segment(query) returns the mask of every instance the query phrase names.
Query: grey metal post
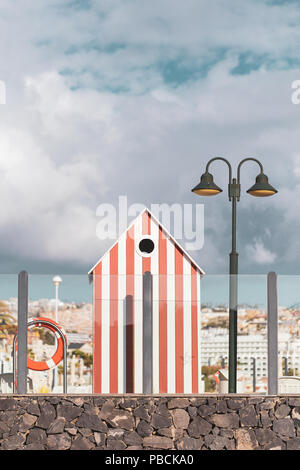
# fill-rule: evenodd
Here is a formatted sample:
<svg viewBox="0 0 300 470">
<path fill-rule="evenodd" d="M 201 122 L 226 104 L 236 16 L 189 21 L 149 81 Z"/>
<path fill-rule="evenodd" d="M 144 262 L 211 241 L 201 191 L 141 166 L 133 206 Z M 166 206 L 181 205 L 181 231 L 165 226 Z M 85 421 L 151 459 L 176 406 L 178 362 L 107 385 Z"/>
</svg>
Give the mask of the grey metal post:
<svg viewBox="0 0 300 470">
<path fill-rule="evenodd" d="M 288 374 L 288 361 L 287 357 L 283 357 L 284 363 L 284 374 L 282 375 L 287 376 Z"/>
<path fill-rule="evenodd" d="M 25 271 L 20 271 L 18 278 L 18 343 L 17 366 L 17 394 L 27 394 L 27 329 L 28 307 L 28 273 Z"/>
<path fill-rule="evenodd" d="M 268 336 L 268 395 L 278 395 L 278 312 L 277 289 L 277 276 L 275 272 L 269 272 L 267 279 L 267 314 Z"/>
<path fill-rule="evenodd" d="M 126 330 L 125 334 L 126 338 L 125 340 L 126 354 L 126 368 L 125 366 L 126 377 L 125 381 L 126 385 L 125 393 L 133 393 L 134 387 L 134 377 L 133 373 L 134 355 L 134 342 L 133 319 L 133 295 L 127 295 L 125 301 L 126 299 Z"/>
<path fill-rule="evenodd" d="M 126 382 L 127 372 L 127 346 L 126 342 L 127 330 L 127 316 L 126 311 L 127 307 L 127 303 L 128 301 L 126 296 L 123 302 L 123 332 L 119 333 L 123 335 L 123 392 L 126 393 L 127 387 Z"/>
<path fill-rule="evenodd" d="M 256 391 L 256 360 L 253 356 L 252 358 L 252 370 L 253 386 L 253 393 L 257 392 Z"/>
<path fill-rule="evenodd" d="M 152 303 L 153 299 L 152 290 L 152 274 L 148 271 L 146 271 L 143 276 L 143 393 L 151 394 L 153 389 L 152 382 L 153 351 L 153 342 L 152 335 L 153 337 L 152 326 Z"/>
</svg>

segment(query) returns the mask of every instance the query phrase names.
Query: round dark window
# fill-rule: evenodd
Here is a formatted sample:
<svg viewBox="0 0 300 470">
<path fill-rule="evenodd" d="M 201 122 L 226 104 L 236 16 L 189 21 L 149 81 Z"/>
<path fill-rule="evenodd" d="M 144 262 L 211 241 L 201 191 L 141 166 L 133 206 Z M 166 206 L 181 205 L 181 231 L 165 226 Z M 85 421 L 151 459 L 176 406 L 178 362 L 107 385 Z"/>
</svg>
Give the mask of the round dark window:
<svg viewBox="0 0 300 470">
<path fill-rule="evenodd" d="M 143 238 L 139 243 L 139 249 L 142 254 L 151 254 L 153 251 L 155 247 L 154 242 L 149 238 Z"/>
</svg>

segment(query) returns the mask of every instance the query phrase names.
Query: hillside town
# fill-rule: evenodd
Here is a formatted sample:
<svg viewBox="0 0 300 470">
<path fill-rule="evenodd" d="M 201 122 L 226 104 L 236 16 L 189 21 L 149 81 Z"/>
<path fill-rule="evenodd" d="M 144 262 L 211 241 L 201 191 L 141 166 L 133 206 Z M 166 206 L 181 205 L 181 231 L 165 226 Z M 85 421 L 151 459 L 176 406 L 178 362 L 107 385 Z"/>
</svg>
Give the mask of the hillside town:
<svg viewBox="0 0 300 470">
<path fill-rule="evenodd" d="M 267 392 L 267 383 L 268 366 L 267 359 L 267 326 L 266 309 L 248 306 L 239 306 L 238 313 L 238 387 L 240 393 L 249 392 Z M 207 366 L 210 379 L 206 376 L 206 392 L 208 386 L 210 390 L 226 391 L 226 385 L 218 388 L 218 376 L 220 372 L 223 379 L 227 380 L 228 356 L 228 310 L 225 306 L 212 307 L 203 305 L 201 311 L 201 348 L 202 366 Z M 285 377 L 298 377 L 300 369 L 300 310 L 298 306 L 288 308 L 280 306 L 278 310 L 278 371 L 279 379 Z M 299 386 L 295 378 L 296 387 L 294 393 L 300 393 L 300 377 Z"/>
</svg>

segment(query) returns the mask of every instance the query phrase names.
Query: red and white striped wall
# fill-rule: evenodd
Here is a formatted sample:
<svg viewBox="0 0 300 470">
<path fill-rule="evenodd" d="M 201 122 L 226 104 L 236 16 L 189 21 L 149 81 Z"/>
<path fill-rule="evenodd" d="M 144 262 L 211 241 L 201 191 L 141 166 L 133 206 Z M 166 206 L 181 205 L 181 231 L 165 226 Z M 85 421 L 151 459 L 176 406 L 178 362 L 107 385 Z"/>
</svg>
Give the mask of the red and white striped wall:
<svg viewBox="0 0 300 470">
<path fill-rule="evenodd" d="M 151 271 L 153 279 L 153 393 L 200 393 L 201 368 L 200 345 L 200 278 L 204 273 L 151 213 L 146 208 L 135 220 L 108 252 L 100 259 L 90 272 L 93 276 L 94 290 L 94 393 L 142 393 L 143 373 L 143 345 L 142 276 L 145 271 Z M 137 246 L 144 235 L 150 235 L 155 247 L 150 256 L 143 256 Z M 132 296 L 132 313 L 131 326 L 125 329 L 125 315 L 128 296 Z"/>
</svg>

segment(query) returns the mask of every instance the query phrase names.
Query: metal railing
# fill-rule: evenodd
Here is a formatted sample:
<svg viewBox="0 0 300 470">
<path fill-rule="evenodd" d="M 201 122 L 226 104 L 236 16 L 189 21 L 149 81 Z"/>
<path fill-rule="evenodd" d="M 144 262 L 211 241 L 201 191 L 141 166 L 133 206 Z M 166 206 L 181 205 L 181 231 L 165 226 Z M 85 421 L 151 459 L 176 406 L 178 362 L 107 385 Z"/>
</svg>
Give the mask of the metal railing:
<svg viewBox="0 0 300 470">
<path fill-rule="evenodd" d="M 141 378 L 142 384 L 141 391 L 148 394 L 153 392 L 153 370 L 155 366 L 155 357 L 154 342 L 157 346 L 157 338 L 154 338 L 158 328 L 153 326 L 154 317 L 157 318 L 159 308 L 157 306 L 158 300 L 153 298 L 153 284 L 157 295 L 157 285 L 159 276 L 146 272 L 143 276 L 143 292 L 139 299 L 134 299 L 128 294 L 124 300 L 118 308 L 124 310 L 126 316 L 122 322 L 122 327 L 119 331 L 120 335 L 124 333 L 124 339 L 122 346 L 124 353 L 122 359 L 124 363 L 124 380 L 133 381 L 132 363 L 134 359 L 130 346 L 133 342 L 133 318 L 136 322 L 140 322 L 138 330 L 142 338 L 142 346 L 139 363 L 142 370 Z M 33 326 L 32 322 L 28 322 L 28 275 L 27 271 L 22 271 L 18 278 L 18 336 L 15 336 L 13 343 L 13 381 L 14 393 L 23 394 L 27 393 L 28 388 L 27 379 L 28 375 L 27 366 L 27 343 L 28 327 Z M 269 273 L 267 277 L 267 290 L 264 283 L 263 290 L 265 296 L 267 291 L 267 301 L 263 313 L 267 313 L 267 336 L 265 340 L 265 351 L 268 355 L 266 377 L 269 395 L 274 395 L 278 393 L 278 310 L 277 277 L 276 273 Z M 63 392 L 67 394 L 67 347 L 63 337 L 64 345 L 63 386 Z M 142 315 L 134 318 L 133 314 L 134 308 L 133 302 L 138 302 L 143 306 L 138 308 Z M 110 319 L 107 315 L 106 332 L 115 327 L 110 325 Z M 176 300 L 167 298 L 163 300 L 168 305 Z M 111 299 L 103 299 L 104 303 L 120 299 L 115 298 Z M 216 348 L 214 353 L 216 357 L 221 355 Z M 203 337 L 199 344 L 201 349 Z M 16 344 L 18 340 L 18 349 L 16 352 Z M 224 361 L 220 365 L 224 369 Z M 127 350 L 132 354 L 127 356 Z M 257 362 L 255 367 L 261 367 Z M 225 308 L 222 314 L 227 313 Z M 126 341 L 128 345 L 126 350 Z M 155 309 L 153 314 L 154 305 Z"/>
</svg>

